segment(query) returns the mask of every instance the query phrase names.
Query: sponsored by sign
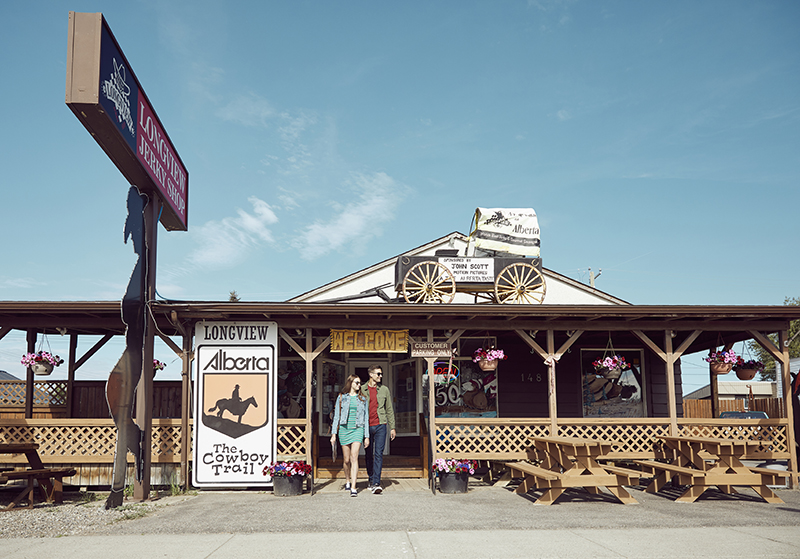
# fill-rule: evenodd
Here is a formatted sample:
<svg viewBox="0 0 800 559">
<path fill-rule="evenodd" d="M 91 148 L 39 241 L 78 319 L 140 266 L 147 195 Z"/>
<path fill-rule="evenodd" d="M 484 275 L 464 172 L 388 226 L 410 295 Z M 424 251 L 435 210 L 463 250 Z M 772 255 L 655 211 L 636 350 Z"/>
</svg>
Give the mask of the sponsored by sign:
<svg viewBox="0 0 800 559">
<path fill-rule="evenodd" d="M 495 279 L 495 263 L 493 258 L 473 258 L 451 257 L 438 258 L 440 263 L 451 271 L 456 282 L 485 282 L 494 283 Z"/>
<path fill-rule="evenodd" d="M 498 251 L 523 256 L 540 257 L 540 231 L 536 214 L 534 210 L 530 208 L 517 209 L 499 208 L 477 208 L 475 218 L 475 229 L 471 235 L 475 242 L 475 247 L 485 250 Z"/>
<path fill-rule="evenodd" d="M 66 102 L 126 178 L 142 190 L 157 192 L 166 205 L 161 220 L 167 229 L 187 230 L 188 173 L 107 24 L 101 14 L 70 12 Z"/>
<path fill-rule="evenodd" d="M 276 322 L 241 323 L 237 322 L 199 322 L 195 328 L 196 350 L 193 365 L 196 384 L 194 407 L 193 483 L 199 487 L 265 486 L 271 484 L 271 478 L 263 475 L 263 468 L 275 460 L 277 429 L 277 387 L 276 366 L 278 341 Z"/>
<path fill-rule="evenodd" d="M 331 329 L 331 352 L 358 352 L 404 353 L 408 352 L 408 330 L 369 330 Z"/>
</svg>

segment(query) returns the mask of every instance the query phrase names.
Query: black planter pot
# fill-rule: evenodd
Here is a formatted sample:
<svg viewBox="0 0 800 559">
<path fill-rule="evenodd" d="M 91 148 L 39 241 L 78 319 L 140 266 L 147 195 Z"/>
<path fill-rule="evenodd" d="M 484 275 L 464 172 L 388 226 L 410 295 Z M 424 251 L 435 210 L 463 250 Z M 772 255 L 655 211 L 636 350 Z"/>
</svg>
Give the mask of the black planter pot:
<svg viewBox="0 0 800 559">
<path fill-rule="evenodd" d="M 466 493 L 468 484 L 468 473 L 458 473 L 438 472 L 439 482 L 439 489 L 441 493 L 453 494 L 458 493 Z"/>
<path fill-rule="evenodd" d="M 298 475 L 293 476 L 277 476 L 273 477 L 273 492 L 275 496 L 294 496 L 301 495 L 303 491 L 303 483 L 306 476 Z"/>
</svg>

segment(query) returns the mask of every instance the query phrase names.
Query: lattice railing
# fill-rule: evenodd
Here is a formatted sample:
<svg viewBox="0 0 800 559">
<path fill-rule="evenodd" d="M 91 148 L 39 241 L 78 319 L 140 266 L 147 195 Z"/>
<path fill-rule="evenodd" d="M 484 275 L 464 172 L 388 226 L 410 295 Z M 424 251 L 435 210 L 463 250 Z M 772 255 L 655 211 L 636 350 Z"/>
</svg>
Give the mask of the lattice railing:
<svg viewBox="0 0 800 559">
<path fill-rule="evenodd" d="M 34 381 L 34 405 L 61 406 L 66 405 L 67 381 Z M 0 382 L 0 407 L 7 406 L 25 406 L 26 397 L 26 381 L 14 381 L 4 380 Z"/>
<path fill-rule="evenodd" d="M 301 460 L 306 456 L 308 440 L 305 419 L 279 419 L 277 431 L 277 454 L 280 459 L 288 459 L 291 457 Z"/>
<path fill-rule="evenodd" d="M 0 441 L 8 443 L 23 442 L 34 442 L 40 445 L 38 451 L 44 463 L 84 463 L 88 462 L 107 463 L 113 462 L 116 439 L 116 428 L 112 420 L 74 419 L 70 420 L 36 419 L 10 419 L 0 421 Z M 154 419 L 151 435 L 151 461 L 156 462 L 180 462 L 181 428 L 181 420 L 167 419 Z M 3 462 L 25 461 L 23 456 L 8 460 L 4 457 Z M 129 462 L 133 459 L 129 453 Z"/>
<path fill-rule="evenodd" d="M 550 423 L 548 419 L 469 419 L 441 418 L 436 421 L 436 458 L 488 459 L 511 460 L 526 458 L 525 448 L 529 446 L 528 438 L 532 436 L 546 436 L 550 434 Z M 655 457 L 655 446 L 658 436 L 669 435 L 669 421 L 654 418 L 638 419 L 626 418 L 617 420 L 604 419 L 601 423 L 595 420 L 567 419 L 559 421 L 557 436 L 590 438 L 617 442 L 610 457 L 617 458 L 638 458 Z M 749 459 L 788 458 L 788 424 L 786 419 L 755 420 L 692 420 L 678 419 L 678 434 L 705 437 L 761 440 L 765 444 L 744 457 Z"/>
<path fill-rule="evenodd" d="M 116 440 L 116 428 L 112 420 L 88 419 L 0 419 L 0 442 L 11 443 L 34 442 L 40 445 L 38 451 L 44 463 L 113 463 Z M 159 463 L 180 463 L 182 435 L 181 419 L 153 419 L 151 438 L 151 461 Z M 297 458 L 305 457 L 308 440 L 305 419 L 279 419 L 277 429 L 277 455 Z M 24 456 L 9 458 L 4 456 L 0 461 L 4 463 L 25 462 Z M 190 443 L 191 456 L 191 424 L 187 436 Z M 128 454 L 129 462 L 133 462 L 133 456 Z"/>
</svg>

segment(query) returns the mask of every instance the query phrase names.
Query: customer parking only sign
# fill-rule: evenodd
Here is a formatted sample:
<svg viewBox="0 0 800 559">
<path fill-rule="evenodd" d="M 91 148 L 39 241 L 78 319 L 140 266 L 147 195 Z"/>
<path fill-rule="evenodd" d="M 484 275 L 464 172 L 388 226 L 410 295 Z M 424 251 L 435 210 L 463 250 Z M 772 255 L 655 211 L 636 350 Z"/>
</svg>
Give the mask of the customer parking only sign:
<svg viewBox="0 0 800 559">
<path fill-rule="evenodd" d="M 235 487 L 271 485 L 271 478 L 263 475 L 263 471 L 275 458 L 277 427 L 276 369 L 277 349 L 277 324 L 273 322 L 201 322 L 196 325 L 195 338 L 197 344 L 194 365 L 196 384 L 194 415 L 193 484 L 199 487 Z"/>
</svg>

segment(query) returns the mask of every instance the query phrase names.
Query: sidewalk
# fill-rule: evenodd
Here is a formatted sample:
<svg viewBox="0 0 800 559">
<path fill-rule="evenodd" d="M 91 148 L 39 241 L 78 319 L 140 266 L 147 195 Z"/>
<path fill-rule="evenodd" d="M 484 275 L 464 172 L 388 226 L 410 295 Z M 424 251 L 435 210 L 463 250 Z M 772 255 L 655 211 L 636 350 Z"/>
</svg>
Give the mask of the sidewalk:
<svg viewBox="0 0 800 559">
<path fill-rule="evenodd" d="M 331 485 L 315 495 L 281 498 L 259 491 L 202 491 L 196 496 L 167 499 L 168 504 L 146 517 L 97 528 L 91 535 L 56 538 L 2 539 L 0 545 L 3 557 L 78 557 L 89 559 L 113 556 L 202 558 L 263 557 L 432 558 L 501 557 L 505 559 L 528 557 L 800 557 L 800 491 L 778 491 L 785 504 L 764 504 L 747 488 L 735 497 L 713 492 L 694 503 L 675 503 L 668 494 L 649 495 L 640 486 L 631 490 L 640 505 L 620 505 L 612 496 L 570 492 L 552 506 L 535 506 L 531 499 L 500 487 L 473 487 L 467 495 L 432 495 L 423 484 L 403 489 L 394 485 L 380 496 L 363 491 L 355 499 Z"/>
</svg>

